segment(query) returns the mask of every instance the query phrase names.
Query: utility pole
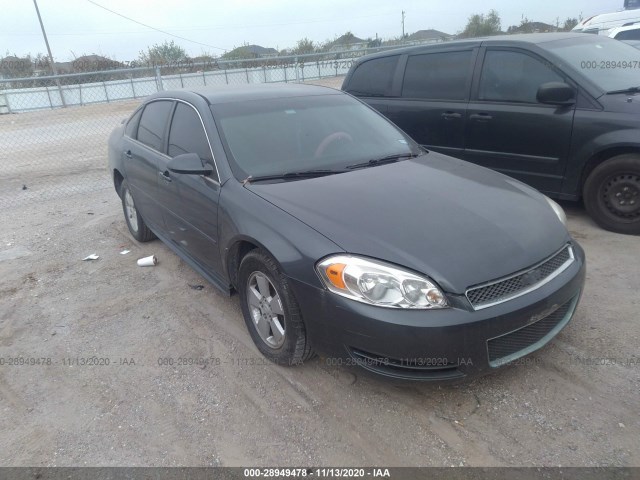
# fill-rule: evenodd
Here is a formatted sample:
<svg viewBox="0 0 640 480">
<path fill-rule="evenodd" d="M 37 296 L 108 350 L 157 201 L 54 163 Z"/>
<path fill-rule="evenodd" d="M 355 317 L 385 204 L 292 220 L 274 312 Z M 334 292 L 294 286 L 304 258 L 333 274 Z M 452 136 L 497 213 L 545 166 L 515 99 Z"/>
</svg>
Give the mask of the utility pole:
<svg viewBox="0 0 640 480">
<path fill-rule="evenodd" d="M 405 15 L 406 13 L 403 9 L 402 12 L 402 40 L 404 40 L 405 36 Z"/>
<path fill-rule="evenodd" d="M 33 0 L 36 11 L 43 35 L 46 46 L 47 49 L 52 72 L 54 76 L 57 76 L 57 72 L 55 66 L 53 58 L 49 44 L 44 26 L 41 17 L 37 3 L 37 0 Z M 61 100 L 63 106 L 66 107 L 66 104 L 62 90 L 59 80 L 56 77 L 56 82 L 58 87 Z"/>
</svg>

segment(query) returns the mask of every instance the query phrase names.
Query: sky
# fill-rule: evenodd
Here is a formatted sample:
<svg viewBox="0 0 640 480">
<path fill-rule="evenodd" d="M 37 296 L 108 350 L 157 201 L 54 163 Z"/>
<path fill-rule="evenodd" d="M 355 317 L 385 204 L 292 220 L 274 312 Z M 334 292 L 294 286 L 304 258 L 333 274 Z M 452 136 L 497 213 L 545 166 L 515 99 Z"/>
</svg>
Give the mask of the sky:
<svg viewBox="0 0 640 480">
<path fill-rule="evenodd" d="M 135 60 L 141 50 L 166 40 L 174 40 L 193 57 L 204 53 L 218 55 L 246 43 L 281 49 L 294 47 L 298 39 L 306 37 L 316 42 L 330 41 L 349 30 L 361 38 L 397 38 L 402 34 L 401 11 L 406 11 L 405 29 L 407 33 L 430 28 L 453 34 L 463 29 L 470 15 L 495 9 L 501 17 L 503 31 L 509 26 L 519 24 L 522 18 L 554 24 L 558 18 L 561 24 L 569 17 L 588 16 L 620 10 L 624 0 L 460 0 L 456 2 L 449 0 L 325 0 L 310 2 L 287 0 L 114 0 L 37 0 L 55 61 L 68 61 L 86 54 L 98 54 L 120 61 Z M 0 0 L 0 58 L 8 54 L 22 56 L 46 51 L 32 0 Z M 95 5 L 92 1 L 122 15 L 186 39 L 175 38 L 130 21 Z"/>
</svg>

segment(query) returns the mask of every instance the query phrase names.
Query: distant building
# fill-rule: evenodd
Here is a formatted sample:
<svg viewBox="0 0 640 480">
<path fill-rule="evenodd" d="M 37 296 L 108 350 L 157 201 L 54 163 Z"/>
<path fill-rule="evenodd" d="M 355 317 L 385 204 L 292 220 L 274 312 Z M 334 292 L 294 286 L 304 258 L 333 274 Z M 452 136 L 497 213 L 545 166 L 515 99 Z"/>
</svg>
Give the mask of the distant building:
<svg viewBox="0 0 640 480">
<path fill-rule="evenodd" d="M 329 44 L 329 51 L 346 51 L 366 49 L 370 41 L 356 37 L 352 33 L 348 32 L 335 40 Z"/>
<path fill-rule="evenodd" d="M 554 32 L 558 31 L 558 27 L 542 22 L 526 22 L 516 26 L 510 26 L 506 32 L 510 34 L 531 33 L 541 33 Z"/>
<path fill-rule="evenodd" d="M 453 40 L 454 36 L 437 30 L 431 29 L 417 31 L 407 37 L 407 41 L 413 43 L 434 43 L 448 41 Z"/>
</svg>

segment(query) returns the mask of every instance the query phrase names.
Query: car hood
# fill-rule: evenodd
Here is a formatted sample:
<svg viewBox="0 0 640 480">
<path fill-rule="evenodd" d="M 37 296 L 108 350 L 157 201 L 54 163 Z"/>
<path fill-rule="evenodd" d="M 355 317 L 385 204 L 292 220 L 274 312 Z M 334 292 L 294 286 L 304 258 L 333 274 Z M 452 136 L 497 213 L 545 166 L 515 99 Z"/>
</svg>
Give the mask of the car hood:
<svg viewBox="0 0 640 480">
<path fill-rule="evenodd" d="M 513 179 L 478 166 L 433 152 L 415 159 L 318 178 L 267 184 L 248 184 L 246 188 L 290 214 L 330 239 L 347 252 L 385 260 L 428 275 L 449 292 L 462 293 L 470 286 L 510 274 L 539 262 L 559 250 L 570 238 L 566 229 L 540 193 Z"/>
</svg>

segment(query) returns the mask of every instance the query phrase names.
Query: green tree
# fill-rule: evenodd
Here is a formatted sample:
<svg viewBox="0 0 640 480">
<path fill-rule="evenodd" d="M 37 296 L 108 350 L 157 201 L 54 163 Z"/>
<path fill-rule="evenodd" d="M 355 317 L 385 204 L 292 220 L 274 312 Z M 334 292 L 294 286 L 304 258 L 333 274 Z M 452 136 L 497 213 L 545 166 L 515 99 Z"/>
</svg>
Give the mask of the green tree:
<svg viewBox="0 0 640 480">
<path fill-rule="evenodd" d="M 14 78 L 31 77 L 34 72 L 34 61 L 30 54 L 24 57 L 19 57 L 16 55 L 10 55 L 8 51 L 5 58 L 0 58 L 0 76 L 7 78 Z"/>
<path fill-rule="evenodd" d="M 251 50 L 251 46 L 246 42 L 243 46 L 237 47 L 230 51 L 223 54 L 222 57 L 225 60 L 240 60 L 253 59 L 257 58 L 257 54 Z"/>
<path fill-rule="evenodd" d="M 292 50 L 292 54 L 296 55 L 300 55 L 314 53 L 316 49 L 314 42 L 306 37 L 297 41 L 296 47 Z"/>
<path fill-rule="evenodd" d="M 564 31 L 569 31 L 573 29 L 578 23 L 578 19 L 576 18 L 567 18 L 565 21 L 563 26 L 561 30 Z"/>
<path fill-rule="evenodd" d="M 189 57 L 184 49 L 178 45 L 172 40 L 172 41 L 154 45 L 147 48 L 147 51 L 141 51 L 138 58 L 138 63 L 143 66 L 168 65 L 174 65 L 189 61 Z"/>
<path fill-rule="evenodd" d="M 475 14 L 469 17 L 468 22 L 465 28 L 459 36 L 463 38 L 466 38 L 495 35 L 501 33 L 501 21 L 498 12 L 492 9 L 488 14 Z"/>
</svg>

